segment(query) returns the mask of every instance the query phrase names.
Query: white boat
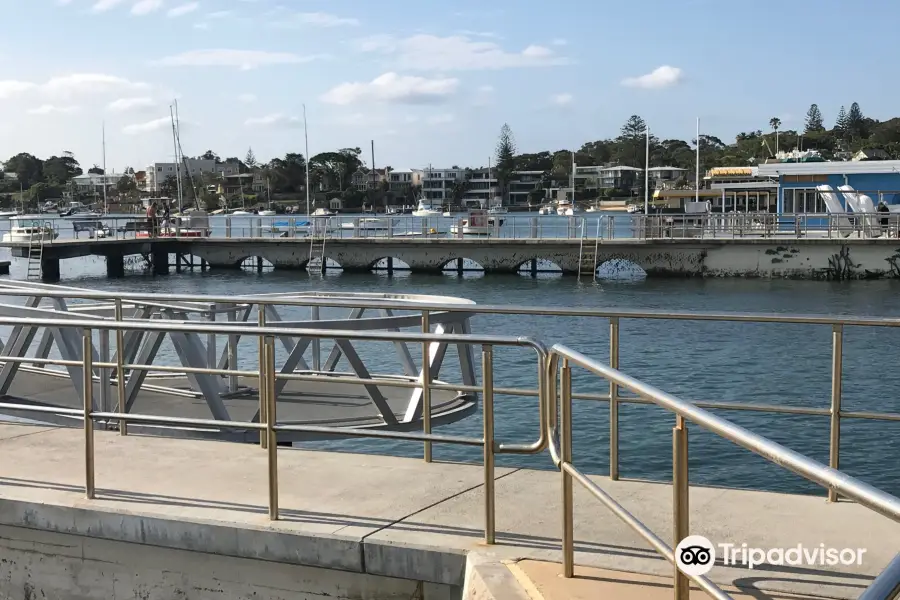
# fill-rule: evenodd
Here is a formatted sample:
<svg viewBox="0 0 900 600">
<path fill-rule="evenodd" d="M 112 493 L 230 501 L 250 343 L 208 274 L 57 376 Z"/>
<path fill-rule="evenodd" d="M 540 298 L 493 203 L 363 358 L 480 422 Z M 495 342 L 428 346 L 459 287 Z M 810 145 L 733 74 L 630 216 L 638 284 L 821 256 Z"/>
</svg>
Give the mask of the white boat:
<svg viewBox="0 0 900 600">
<path fill-rule="evenodd" d="M 396 227 L 399 223 L 399 219 L 377 218 L 373 217 L 357 218 L 350 222 L 343 222 L 340 227 L 345 230 L 354 230 L 362 232 L 379 232 L 388 231 Z"/>
<path fill-rule="evenodd" d="M 591 213 L 598 212 L 599 210 L 600 209 L 593 205 L 590 205 L 586 210 L 586 212 Z"/>
<path fill-rule="evenodd" d="M 453 235 L 493 235 L 499 234 L 499 229 L 503 224 L 503 219 L 490 215 L 489 211 L 479 210 L 471 210 L 468 215 L 467 218 L 463 219 L 457 224 L 452 225 L 450 230 Z"/>
<path fill-rule="evenodd" d="M 564 216 L 572 216 L 580 212 L 580 209 L 568 202 L 560 202 L 557 208 L 557 215 Z"/>
<path fill-rule="evenodd" d="M 539 215 L 552 215 L 553 213 L 553 209 L 551 206 L 547 205 L 541 207 L 538 212 Z"/>
<path fill-rule="evenodd" d="M 11 226 L 10 231 L 3 235 L 2 241 L 6 243 L 26 243 L 52 241 L 58 237 L 58 232 L 55 231 L 50 223 L 37 218 L 12 217 L 10 221 Z"/>
<path fill-rule="evenodd" d="M 67 218 L 97 218 L 103 216 L 100 212 L 93 210 L 88 206 L 76 201 L 71 201 L 65 209 L 60 210 L 60 216 Z"/>
<path fill-rule="evenodd" d="M 322 217 L 333 216 L 337 213 L 324 208 L 318 208 L 313 212 L 311 216 L 316 217 Z"/>
<path fill-rule="evenodd" d="M 0 219 L 9 219 L 18 216 L 19 212 L 17 211 L 2 211 L 4 212 L 0 212 Z"/>
<path fill-rule="evenodd" d="M 495 205 L 491 207 L 488 211 L 488 213 L 493 215 L 504 214 L 508 214 L 508 209 L 499 204 L 495 204 Z"/>
<path fill-rule="evenodd" d="M 232 216 L 249 216 L 254 214 L 250 212 L 245 210 L 236 210 L 231 213 Z"/>
<path fill-rule="evenodd" d="M 626 210 L 627 214 L 632 214 L 636 213 L 640 210 L 637 204 L 628 204 Z"/>
<path fill-rule="evenodd" d="M 276 212 L 273 210 L 264 209 L 266 210 L 259 210 L 257 214 L 260 216 L 266 217 L 275 216 Z"/>
<path fill-rule="evenodd" d="M 420 200 L 418 206 L 413 212 L 413 216 L 422 217 L 443 216 L 443 210 L 434 208 L 432 206 L 425 204 L 425 200 Z"/>
</svg>

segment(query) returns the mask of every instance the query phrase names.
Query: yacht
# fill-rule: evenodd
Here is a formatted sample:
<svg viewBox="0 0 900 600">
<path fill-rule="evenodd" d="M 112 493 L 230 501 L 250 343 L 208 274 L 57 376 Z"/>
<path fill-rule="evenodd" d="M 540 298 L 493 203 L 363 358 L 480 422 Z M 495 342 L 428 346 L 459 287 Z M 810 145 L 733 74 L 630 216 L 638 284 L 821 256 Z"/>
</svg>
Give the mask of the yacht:
<svg viewBox="0 0 900 600">
<path fill-rule="evenodd" d="M 434 208 L 431 206 L 426 204 L 424 200 L 420 200 L 418 206 L 413 212 L 413 216 L 421 217 L 442 216 L 443 214 L 443 210 Z"/>
<path fill-rule="evenodd" d="M 258 216 L 267 217 L 275 216 L 276 215 L 276 211 L 269 209 L 263 209 L 258 211 Z"/>
<path fill-rule="evenodd" d="M 82 202 L 72 201 L 65 209 L 60 211 L 60 216 L 67 218 L 77 218 L 81 219 L 86 218 L 97 218 L 102 216 L 102 214 L 81 203 Z"/>
<path fill-rule="evenodd" d="M 499 229 L 503 224 L 503 219 L 491 215 L 490 211 L 480 210 L 471 210 L 466 218 L 461 220 L 458 224 L 452 225 L 450 230 L 452 235 L 495 235 L 499 234 Z"/>
<path fill-rule="evenodd" d="M 5 219 L 9 219 L 15 217 L 19 215 L 19 211 L 4 211 L 0 212 L 0 220 Z"/>
<path fill-rule="evenodd" d="M 508 209 L 500 204 L 494 204 L 488 211 L 488 213 L 493 215 L 504 214 L 508 214 Z"/>
<path fill-rule="evenodd" d="M 564 199 L 559 201 L 557 208 L 557 214 L 561 216 L 573 216 L 581 211 L 568 199 Z"/>
<path fill-rule="evenodd" d="M 540 215 L 552 215 L 554 211 L 552 207 L 553 206 L 547 205 L 541 207 L 538 211 L 539 216 Z"/>
<path fill-rule="evenodd" d="M 398 226 L 400 220 L 397 218 L 385 218 L 365 217 L 356 219 L 350 222 L 345 222 L 341 224 L 341 228 L 345 230 L 352 230 L 369 233 L 376 232 L 383 232 L 388 231 Z"/>
<path fill-rule="evenodd" d="M 334 216 L 336 213 L 327 209 L 323 208 L 318 208 L 313 212 L 311 216 L 316 217 Z"/>
<path fill-rule="evenodd" d="M 3 235 L 2 241 L 6 243 L 20 243 L 43 242 L 52 241 L 58 237 L 58 232 L 55 231 L 50 223 L 39 218 L 14 217 L 10 218 L 11 229 Z"/>
</svg>

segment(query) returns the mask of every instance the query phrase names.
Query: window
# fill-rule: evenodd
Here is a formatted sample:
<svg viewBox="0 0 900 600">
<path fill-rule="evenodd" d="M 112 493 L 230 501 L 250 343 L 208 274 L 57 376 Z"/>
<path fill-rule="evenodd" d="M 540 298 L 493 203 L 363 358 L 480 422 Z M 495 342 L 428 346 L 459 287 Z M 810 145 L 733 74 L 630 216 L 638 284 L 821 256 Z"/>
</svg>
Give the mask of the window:
<svg viewBox="0 0 900 600">
<path fill-rule="evenodd" d="M 813 188 L 786 188 L 783 193 L 783 213 L 789 213 L 822 214 L 827 212 L 827 208 L 823 197 Z"/>
<path fill-rule="evenodd" d="M 161 166 L 157 166 L 156 168 L 157 172 L 162 172 L 162 170 L 163 170 Z"/>
</svg>

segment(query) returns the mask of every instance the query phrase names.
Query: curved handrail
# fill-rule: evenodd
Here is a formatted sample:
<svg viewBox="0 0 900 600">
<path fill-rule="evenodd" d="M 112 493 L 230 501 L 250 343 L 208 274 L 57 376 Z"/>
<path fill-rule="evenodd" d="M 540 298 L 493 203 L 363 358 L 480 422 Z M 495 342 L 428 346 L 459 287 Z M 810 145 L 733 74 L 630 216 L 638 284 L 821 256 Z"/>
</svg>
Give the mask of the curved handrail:
<svg viewBox="0 0 900 600">
<path fill-rule="evenodd" d="M 810 481 L 834 490 L 840 495 L 853 500 L 893 520 L 900 522 L 900 499 L 844 473 L 824 465 L 801 454 L 731 422 L 708 411 L 638 380 L 558 343 L 550 348 L 551 355 L 564 358 L 682 417 L 732 442 L 761 456 L 770 462 L 793 472 Z"/>
<path fill-rule="evenodd" d="M 870 586 L 859 596 L 858 600 L 894 600 L 900 596 L 900 554 L 898 554 L 876 578 Z"/>
</svg>

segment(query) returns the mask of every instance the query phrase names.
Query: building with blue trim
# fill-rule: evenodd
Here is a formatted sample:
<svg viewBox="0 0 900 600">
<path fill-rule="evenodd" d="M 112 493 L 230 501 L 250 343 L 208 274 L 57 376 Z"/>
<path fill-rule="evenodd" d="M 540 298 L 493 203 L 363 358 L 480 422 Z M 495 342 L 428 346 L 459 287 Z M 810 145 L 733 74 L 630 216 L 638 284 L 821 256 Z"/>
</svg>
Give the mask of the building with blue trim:
<svg viewBox="0 0 900 600">
<path fill-rule="evenodd" d="M 757 177 L 778 180 L 777 213 L 786 215 L 801 214 L 823 214 L 827 212 L 824 201 L 815 189 L 820 185 L 828 185 L 837 190 L 838 186 L 849 185 L 860 193 L 869 195 L 876 205 L 880 202 L 890 205 L 900 205 L 900 160 L 882 161 L 838 161 L 775 163 L 760 164 L 757 168 Z M 849 212 L 845 199 L 838 191 L 838 196 L 845 210 Z"/>
</svg>

